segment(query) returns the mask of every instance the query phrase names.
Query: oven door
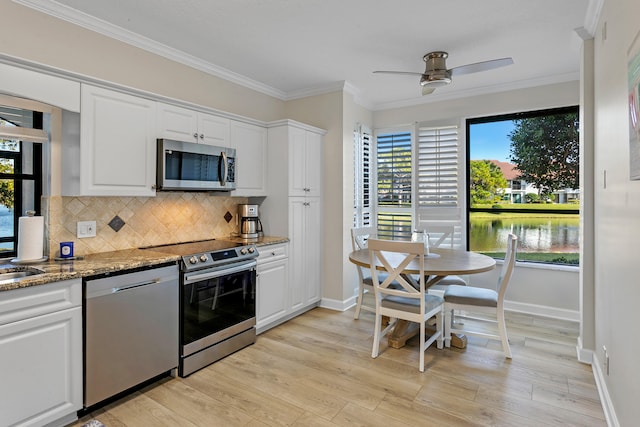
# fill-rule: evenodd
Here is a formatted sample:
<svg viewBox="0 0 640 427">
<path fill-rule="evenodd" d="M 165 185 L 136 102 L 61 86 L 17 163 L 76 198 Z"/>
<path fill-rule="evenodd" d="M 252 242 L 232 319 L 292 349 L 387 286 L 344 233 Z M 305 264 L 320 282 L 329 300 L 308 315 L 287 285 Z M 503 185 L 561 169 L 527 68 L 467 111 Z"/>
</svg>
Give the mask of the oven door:
<svg viewBox="0 0 640 427">
<path fill-rule="evenodd" d="M 252 260 L 184 274 L 181 299 L 181 338 L 182 356 L 188 355 L 208 347 L 255 326 L 256 270 L 256 260 Z"/>
</svg>

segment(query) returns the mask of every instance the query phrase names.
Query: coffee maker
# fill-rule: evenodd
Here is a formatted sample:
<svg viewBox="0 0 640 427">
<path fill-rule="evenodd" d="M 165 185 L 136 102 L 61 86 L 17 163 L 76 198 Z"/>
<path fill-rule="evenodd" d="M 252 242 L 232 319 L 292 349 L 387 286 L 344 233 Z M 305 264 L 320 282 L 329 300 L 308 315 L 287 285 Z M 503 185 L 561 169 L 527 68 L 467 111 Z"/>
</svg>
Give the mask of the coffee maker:
<svg viewBox="0 0 640 427">
<path fill-rule="evenodd" d="M 242 239 L 257 239 L 263 235 L 263 231 L 261 222 L 258 216 L 258 205 L 252 204 L 243 204 L 238 206 L 238 215 L 240 219 L 239 228 L 239 234 Z"/>
</svg>

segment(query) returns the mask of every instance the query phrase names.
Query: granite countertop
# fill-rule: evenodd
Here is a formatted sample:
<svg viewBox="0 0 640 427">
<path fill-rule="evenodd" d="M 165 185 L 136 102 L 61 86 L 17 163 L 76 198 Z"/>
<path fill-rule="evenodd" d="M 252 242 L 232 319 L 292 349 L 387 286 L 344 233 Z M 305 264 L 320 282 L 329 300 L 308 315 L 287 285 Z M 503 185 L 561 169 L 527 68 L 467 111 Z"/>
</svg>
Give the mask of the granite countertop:
<svg viewBox="0 0 640 427">
<path fill-rule="evenodd" d="M 30 264 L 21 264 L 11 263 L 9 259 L 0 262 L 0 274 L 5 272 L 36 269 L 44 273 L 25 277 L 19 279 L 0 281 L 0 292 L 15 289 L 47 284 L 54 282 L 103 274 L 169 263 L 174 263 L 180 260 L 179 256 L 155 252 L 151 249 L 128 249 L 87 255 L 79 259 L 59 261 L 53 260 Z M 288 242 L 289 238 L 273 236 L 265 236 L 251 241 L 235 237 L 219 239 L 241 243 L 254 243 L 257 247 Z"/>
</svg>

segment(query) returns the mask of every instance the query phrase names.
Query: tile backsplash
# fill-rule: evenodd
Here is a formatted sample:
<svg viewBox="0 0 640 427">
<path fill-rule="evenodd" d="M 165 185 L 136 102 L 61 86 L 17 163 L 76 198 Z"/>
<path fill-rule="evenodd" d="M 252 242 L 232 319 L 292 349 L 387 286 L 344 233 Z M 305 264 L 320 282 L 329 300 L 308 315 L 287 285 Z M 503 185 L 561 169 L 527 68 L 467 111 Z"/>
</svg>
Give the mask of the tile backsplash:
<svg viewBox="0 0 640 427">
<path fill-rule="evenodd" d="M 212 195 L 205 193 L 171 192 L 160 192 L 154 197 L 48 197 L 43 200 L 43 211 L 48 213 L 46 221 L 47 227 L 50 257 L 58 256 L 59 242 L 74 241 L 75 255 L 82 255 L 170 243 L 226 237 L 237 231 L 237 205 L 247 203 L 247 198 Z M 77 239 L 77 221 L 93 221 L 96 220 L 96 237 Z M 108 224 L 117 217 L 124 223 L 117 232 Z M 233 218 L 228 222 L 225 217 L 228 211 Z"/>
</svg>

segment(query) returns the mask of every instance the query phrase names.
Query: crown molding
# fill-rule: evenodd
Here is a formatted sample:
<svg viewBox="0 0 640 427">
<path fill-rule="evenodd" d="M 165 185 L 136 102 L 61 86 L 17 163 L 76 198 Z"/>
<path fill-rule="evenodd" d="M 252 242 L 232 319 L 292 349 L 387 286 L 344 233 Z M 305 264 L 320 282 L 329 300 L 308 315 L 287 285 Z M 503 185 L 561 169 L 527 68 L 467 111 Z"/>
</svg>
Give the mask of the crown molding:
<svg viewBox="0 0 640 427">
<path fill-rule="evenodd" d="M 595 34 L 598 22 L 600 18 L 605 0 L 590 0 L 588 5 L 584 23 L 582 29 L 593 38 Z M 584 39 L 589 39 L 584 37 L 586 35 L 578 33 Z"/>
</svg>

